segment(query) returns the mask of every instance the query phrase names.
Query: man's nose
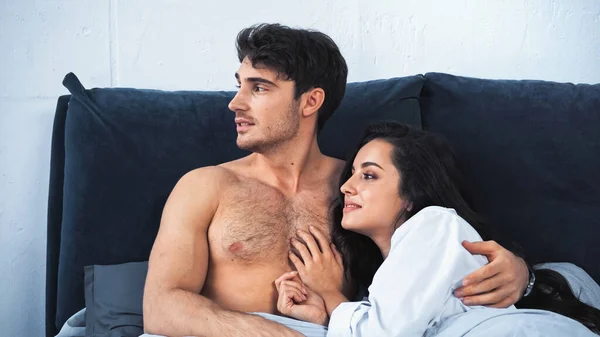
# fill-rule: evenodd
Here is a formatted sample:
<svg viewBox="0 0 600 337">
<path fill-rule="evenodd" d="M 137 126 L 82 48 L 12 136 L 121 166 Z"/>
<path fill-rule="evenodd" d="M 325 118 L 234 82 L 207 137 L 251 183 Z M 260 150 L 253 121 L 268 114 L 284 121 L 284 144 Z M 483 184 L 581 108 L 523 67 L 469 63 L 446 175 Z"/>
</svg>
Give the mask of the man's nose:
<svg viewBox="0 0 600 337">
<path fill-rule="evenodd" d="M 248 106 L 246 102 L 246 98 L 240 89 L 233 98 L 228 105 L 228 108 L 232 111 L 236 112 L 241 111 L 246 111 L 248 110 Z"/>
</svg>

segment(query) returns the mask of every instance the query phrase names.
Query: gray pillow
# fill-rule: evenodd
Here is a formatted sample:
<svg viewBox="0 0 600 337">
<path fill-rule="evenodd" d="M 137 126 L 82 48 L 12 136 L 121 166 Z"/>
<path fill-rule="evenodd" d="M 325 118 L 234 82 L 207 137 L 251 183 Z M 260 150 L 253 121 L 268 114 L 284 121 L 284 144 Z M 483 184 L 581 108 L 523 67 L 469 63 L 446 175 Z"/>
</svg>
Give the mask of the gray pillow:
<svg viewBox="0 0 600 337">
<path fill-rule="evenodd" d="M 143 334 L 143 325 L 142 310 L 143 292 L 148 266 L 148 262 L 131 262 L 117 265 L 93 265 L 84 267 L 85 276 L 84 280 L 85 290 L 86 316 L 86 327 L 85 336 L 100 337 L 119 337 L 138 336 Z"/>
</svg>

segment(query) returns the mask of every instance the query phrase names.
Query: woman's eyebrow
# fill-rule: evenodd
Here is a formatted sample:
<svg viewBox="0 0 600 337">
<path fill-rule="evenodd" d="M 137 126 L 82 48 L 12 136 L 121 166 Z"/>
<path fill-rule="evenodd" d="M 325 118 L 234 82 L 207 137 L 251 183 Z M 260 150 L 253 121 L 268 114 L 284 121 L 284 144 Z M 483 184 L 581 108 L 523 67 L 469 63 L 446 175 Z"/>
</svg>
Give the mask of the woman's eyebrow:
<svg viewBox="0 0 600 337">
<path fill-rule="evenodd" d="M 385 171 L 381 166 L 374 162 L 364 162 L 361 164 L 361 168 L 365 168 L 371 166 L 375 166 Z"/>
</svg>

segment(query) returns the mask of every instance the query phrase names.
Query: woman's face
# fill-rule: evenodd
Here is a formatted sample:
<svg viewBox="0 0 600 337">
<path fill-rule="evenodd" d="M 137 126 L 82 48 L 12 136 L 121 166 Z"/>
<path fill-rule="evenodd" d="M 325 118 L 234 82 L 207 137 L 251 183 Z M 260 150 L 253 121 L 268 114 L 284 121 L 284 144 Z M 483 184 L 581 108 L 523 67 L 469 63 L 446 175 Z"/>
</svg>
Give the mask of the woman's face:
<svg viewBox="0 0 600 337">
<path fill-rule="evenodd" d="M 406 208 L 410 204 L 404 198 L 399 195 L 399 185 L 401 177 L 399 172 L 392 162 L 392 156 L 393 146 L 384 140 L 376 139 L 361 147 L 353 163 L 352 176 L 342 185 L 341 190 L 345 196 L 342 223 L 343 228 L 368 236 L 372 238 L 381 234 L 389 235 L 405 220 L 404 213 L 401 219 L 397 218 Z"/>
</svg>

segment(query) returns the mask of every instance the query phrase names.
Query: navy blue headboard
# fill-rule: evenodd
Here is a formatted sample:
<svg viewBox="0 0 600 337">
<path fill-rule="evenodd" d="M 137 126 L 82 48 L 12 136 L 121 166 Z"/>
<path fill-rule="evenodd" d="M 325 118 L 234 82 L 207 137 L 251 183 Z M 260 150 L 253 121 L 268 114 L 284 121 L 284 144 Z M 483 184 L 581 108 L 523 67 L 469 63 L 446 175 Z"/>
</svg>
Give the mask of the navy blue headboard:
<svg viewBox="0 0 600 337">
<path fill-rule="evenodd" d="M 84 307 L 84 266 L 94 264 L 112 264 L 147 260 L 158 228 L 163 205 L 177 180 L 188 171 L 201 166 L 214 165 L 241 157 L 246 153 L 235 146 L 234 114 L 226 106 L 235 93 L 218 91 L 192 92 L 179 91 L 175 92 L 121 88 L 85 89 L 73 74 L 68 74 L 63 82 L 72 95 L 59 98 L 53 132 L 48 223 L 46 302 L 46 333 L 48 337 L 55 335 L 69 317 Z M 322 152 L 341 159 L 358 140 L 364 127 L 371 121 L 391 119 L 417 126 L 421 125 L 418 97 L 423 84 L 423 77 L 419 75 L 408 77 L 349 84 L 342 105 L 326 124 L 319 136 Z"/>
<path fill-rule="evenodd" d="M 64 161 L 65 156 L 64 145 L 64 131 L 66 116 L 70 95 L 65 95 L 58 98 L 53 127 L 51 150 L 51 163 L 49 185 L 48 216 L 47 219 L 47 245 L 46 268 L 46 296 L 45 305 L 46 337 L 55 336 L 58 331 L 54 323 L 56 318 L 56 302 L 59 256 L 61 237 L 61 233 L 63 201 Z"/>
<path fill-rule="evenodd" d="M 498 241 L 508 248 L 516 243 L 529 262 L 572 262 L 586 270 L 596 281 L 600 281 L 600 150 L 600 85 L 578 84 L 525 80 L 491 80 L 463 77 L 437 73 L 428 73 L 420 98 L 424 129 L 444 135 L 453 147 L 462 166 L 463 173 L 470 182 L 475 208 L 489 223 Z"/>
</svg>

